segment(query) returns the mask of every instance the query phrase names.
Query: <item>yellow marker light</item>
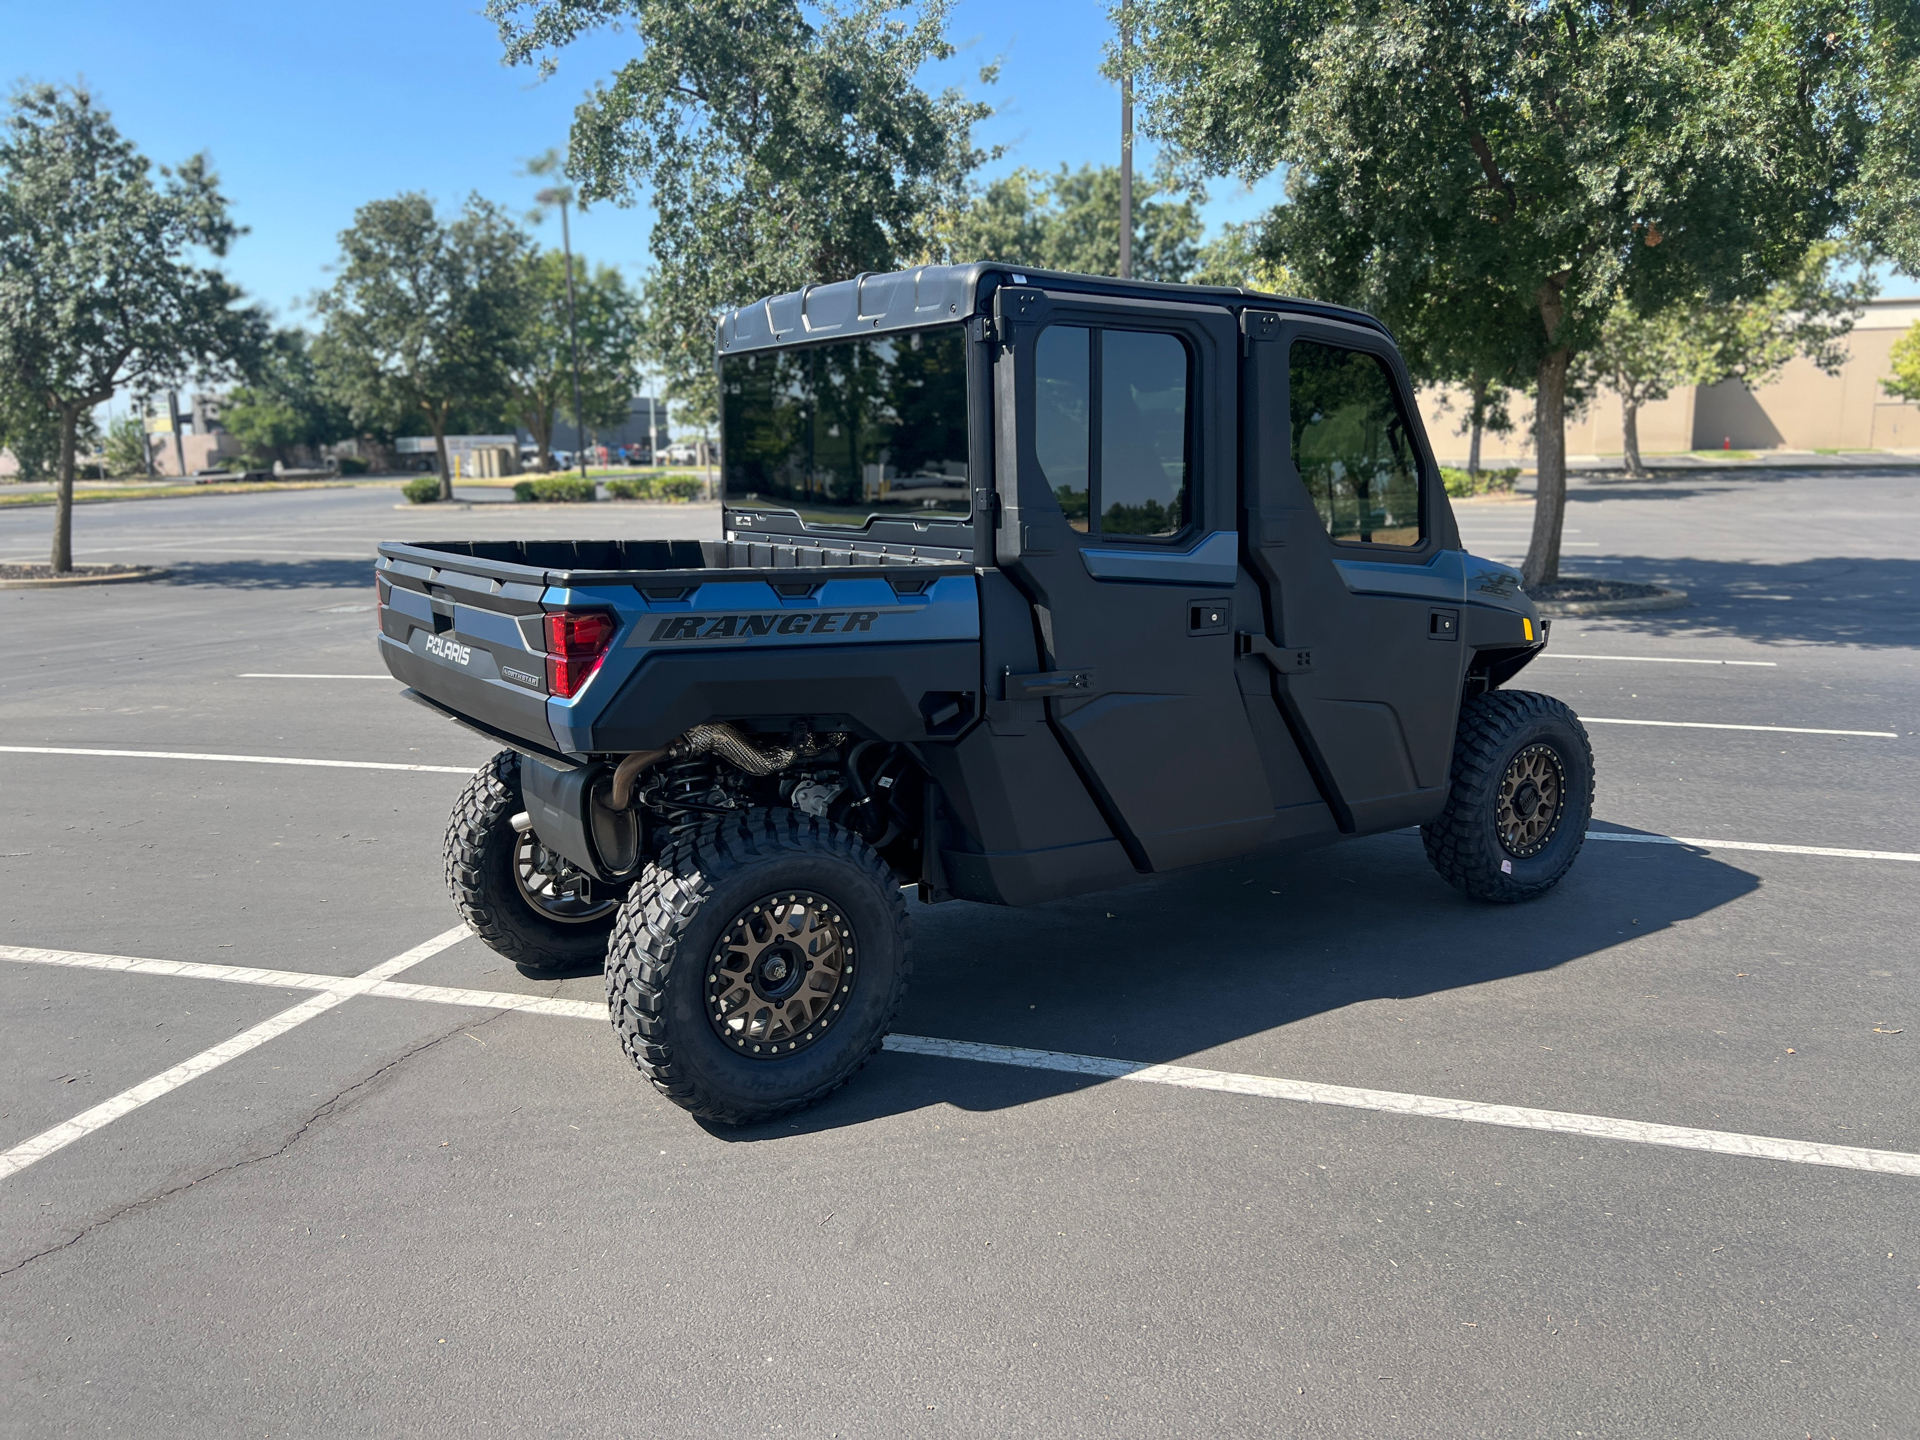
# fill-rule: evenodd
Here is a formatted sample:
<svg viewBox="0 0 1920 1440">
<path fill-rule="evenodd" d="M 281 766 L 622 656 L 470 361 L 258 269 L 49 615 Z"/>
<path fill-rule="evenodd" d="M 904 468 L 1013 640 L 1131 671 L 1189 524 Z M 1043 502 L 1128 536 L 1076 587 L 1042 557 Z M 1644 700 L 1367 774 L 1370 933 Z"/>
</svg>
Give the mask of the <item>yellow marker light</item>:
<svg viewBox="0 0 1920 1440">
<path fill-rule="evenodd" d="M 1534 638 L 1533 627 L 1530 618 L 1523 616 L 1523 631 L 1525 640 L 1531 644 Z"/>
</svg>

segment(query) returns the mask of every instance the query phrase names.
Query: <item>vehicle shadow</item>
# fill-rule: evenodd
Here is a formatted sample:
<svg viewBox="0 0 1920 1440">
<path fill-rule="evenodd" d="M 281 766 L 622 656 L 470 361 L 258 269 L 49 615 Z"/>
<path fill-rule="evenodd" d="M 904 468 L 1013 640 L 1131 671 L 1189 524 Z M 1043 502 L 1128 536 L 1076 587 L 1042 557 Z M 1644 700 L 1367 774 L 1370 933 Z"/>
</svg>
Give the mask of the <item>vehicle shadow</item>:
<svg viewBox="0 0 1920 1440">
<path fill-rule="evenodd" d="M 1691 919 L 1755 891 L 1759 880 L 1692 847 L 1589 844 L 1567 879 L 1553 894 L 1526 906 L 1487 905 L 1466 899 L 1431 872 L 1417 836 L 1393 834 L 1298 856 L 1252 857 L 1122 890 L 1021 910 L 960 903 L 916 909 L 915 974 L 896 1032 L 1149 1062 L 1172 1062 L 1366 1001 L 1420 997 L 1547 971 Z M 1106 1083 L 1086 1076 L 889 1054 L 820 1106 L 766 1126 L 710 1129 L 715 1137 L 742 1143 L 840 1127 L 941 1103 L 984 1112 Z"/>
<path fill-rule="evenodd" d="M 371 555 L 362 559 L 251 560 L 243 559 L 224 561 L 166 560 L 169 576 L 158 583 L 177 587 L 204 586 L 246 590 L 352 589 L 372 594 L 374 560 Z"/>
<path fill-rule="evenodd" d="M 1686 590 L 1692 603 L 1683 609 L 1633 613 L 1616 619 L 1636 632 L 1660 636 L 1730 636 L 1766 644 L 1808 644 L 1911 648 L 1920 622 L 1920 560 L 1834 556 L 1775 563 L 1618 555 L 1595 573 L 1604 578 L 1664 584 Z M 1563 557 L 1564 573 L 1581 573 L 1581 557 Z M 1599 617 L 1579 624 L 1601 623 L 1614 617 Z"/>
</svg>

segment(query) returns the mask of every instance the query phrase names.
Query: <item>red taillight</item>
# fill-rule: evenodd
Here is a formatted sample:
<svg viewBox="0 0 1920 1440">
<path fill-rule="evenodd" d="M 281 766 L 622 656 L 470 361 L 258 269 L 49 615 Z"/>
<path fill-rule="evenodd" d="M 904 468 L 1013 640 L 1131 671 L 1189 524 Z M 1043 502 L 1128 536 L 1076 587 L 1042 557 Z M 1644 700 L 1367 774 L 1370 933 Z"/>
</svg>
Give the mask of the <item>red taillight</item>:
<svg viewBox="0 0 1920 1440">
<path fill-rule="evenodd" d="M 545 615 L 548 687 L 552 694 L 566 699 L 575 695 L 600 665 L 616 631 L 616 623 L 612 615 L 596 611 L 562 611 Z"/>
</svg>

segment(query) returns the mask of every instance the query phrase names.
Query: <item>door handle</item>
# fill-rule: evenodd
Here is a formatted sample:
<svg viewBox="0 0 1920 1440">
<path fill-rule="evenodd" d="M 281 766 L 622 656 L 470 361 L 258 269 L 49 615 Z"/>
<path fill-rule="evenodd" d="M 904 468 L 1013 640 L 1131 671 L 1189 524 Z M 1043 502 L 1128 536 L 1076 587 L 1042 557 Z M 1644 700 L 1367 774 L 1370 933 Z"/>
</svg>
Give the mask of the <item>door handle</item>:
<svg viewBox="0 0 1920 1440">
<path fill-rule="evenodd" d="M 1023 674 L 1015 674 L 1009 670 L 1003 670 L 1004 698 L 1009 701 L 1042 699 L 1050 697 L 1091 695 L 1094 684 L 1093 672 L 1089 670 L 1068 670 Z"/>
<path fill-rule="evenodd" d="M 1265 635 L 1239 631 L 1236 636 L 1236 656 L 1262 659 L 1276 674 L 1287 675 L 1311 673 L 1313 665 L 1313 653 L 1311 647 L 1277 648 Z"/>
</svg>

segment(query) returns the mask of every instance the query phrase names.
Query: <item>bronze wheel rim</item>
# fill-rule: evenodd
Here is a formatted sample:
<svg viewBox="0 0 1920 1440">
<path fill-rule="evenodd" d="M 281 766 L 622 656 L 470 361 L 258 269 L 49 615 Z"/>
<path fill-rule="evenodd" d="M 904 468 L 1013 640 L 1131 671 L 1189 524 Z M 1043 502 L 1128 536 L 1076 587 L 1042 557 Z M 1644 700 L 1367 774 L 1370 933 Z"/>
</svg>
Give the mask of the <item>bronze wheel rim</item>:
<svg viewBox="0 0 1920 1440">
<path fill-rule="evenodd" d="M 768 895 L 739 911 L 724 929 L 707 964 L 705 994 L 708 1017 L 716 1033 L 736 1053 L 764 1059 L 783 1058 L 815 1044 L 843 1012 L 855 975 L 853 930 L 840 907 L 813 892 L 797 891 Z"/>
<path fill-rule="evenodd" d="M 1503 849 L 1513 858 L 1527 858 L 1540 853 L 1553 838 L 1562 813 L 1565 790 L 1564 768 L 1557 752 L 1548 744 L 1536 743 L 1523 748 L 1510 763 L 1501 781 L 1495 821 Z"/>
<path fill-rule="evenodd" d="M 562 880 L 563 861 L 539 843 L 531 832 L 517 834 L 511 860 L 515 882 L 520 894 L 539 915 L 562 924 L 584 924 L 604 917 L 620 903 L 621 893 L 579 873 Z"/>
</svg>

